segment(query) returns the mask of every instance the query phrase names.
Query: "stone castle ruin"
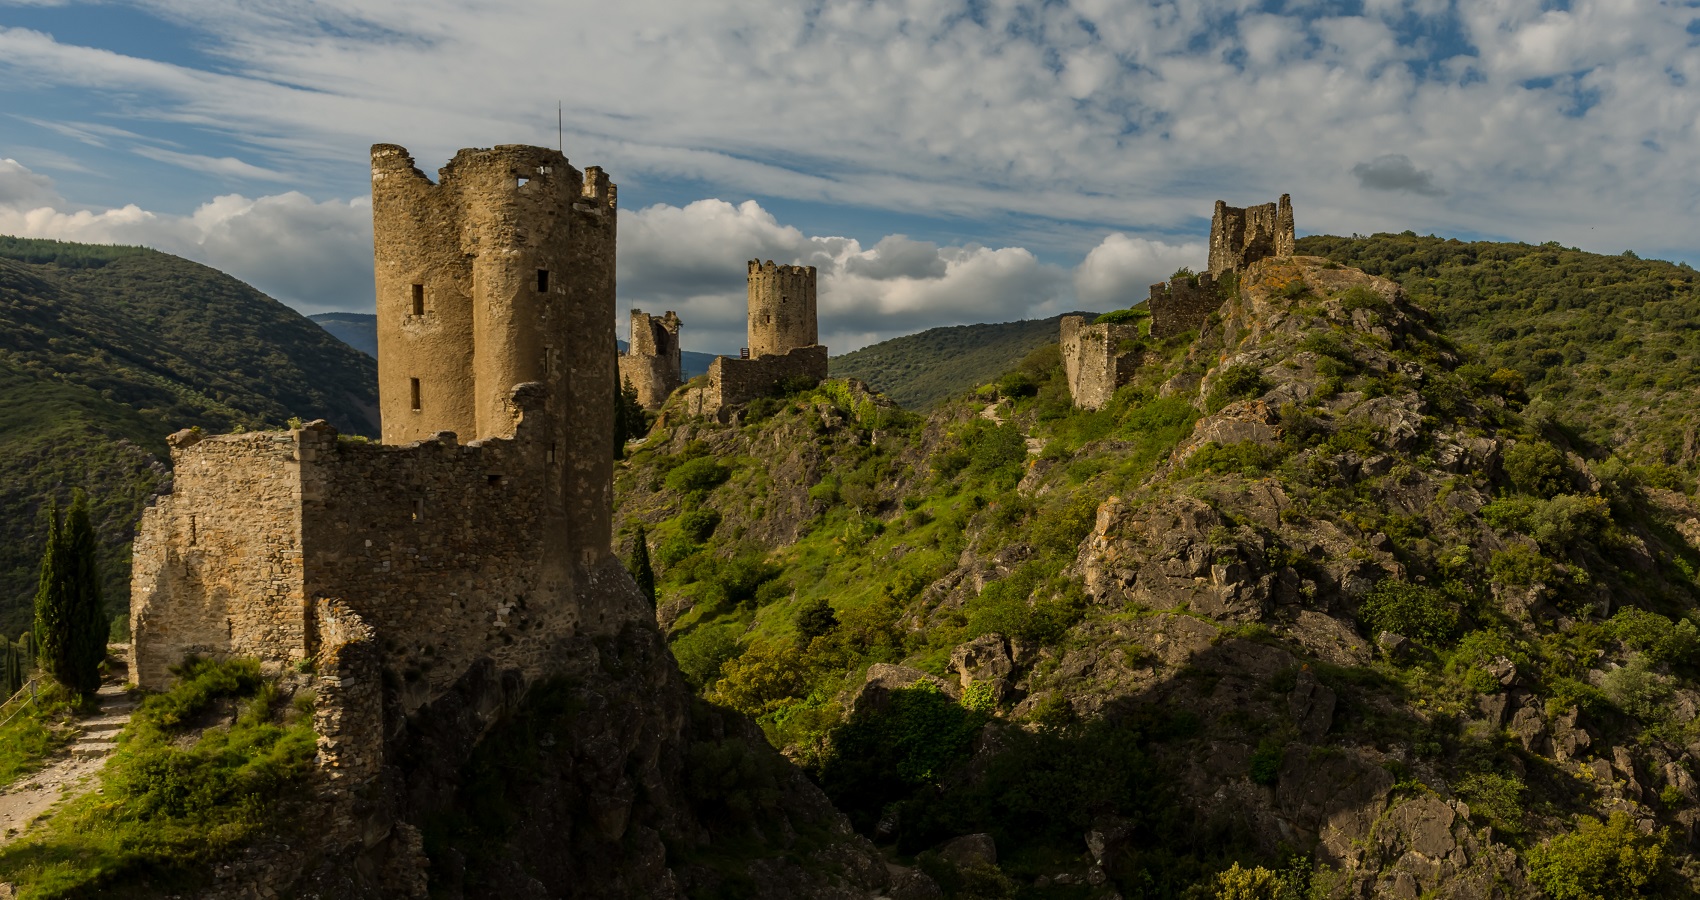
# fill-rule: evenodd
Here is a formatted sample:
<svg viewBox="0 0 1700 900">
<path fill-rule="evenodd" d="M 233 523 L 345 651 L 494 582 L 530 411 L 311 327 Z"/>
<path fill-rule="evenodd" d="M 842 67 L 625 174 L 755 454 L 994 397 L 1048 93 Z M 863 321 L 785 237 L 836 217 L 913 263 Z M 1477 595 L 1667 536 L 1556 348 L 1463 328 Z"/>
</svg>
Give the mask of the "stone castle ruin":
<svg viewBox="0 0 1700 900">
<path fill-rule="evenodd" d="M 618 368 L 622 387 L 628 386 L 636 392 L 639 404 L 646 410 L 658 410 L 672 393 L 683 384 L 679 334 L 682 322 L 672 310 L 659 317 L 644 313 L 638 309 L 631 309 L 628 349 L 619 355 Z"/>
<path fill-rule="evenodd" d="M 143 689 L 164 689 L 184 656 L 252 656 L 275 668 L 314 663 L 319 674 L 320 769 L 335 783 L 356 787 L 377 776 L 391 701 L 405 714 L 432 700 L 483 659 L 532 679 L 551 670 L 564 635 L 602 633 L 614 627 L 623 570 L 611 549 L 616 193 L 601 169 L 575 170 L 557 150 L 515 145 L 460 151 L 432 182 L 400 146 L 380 144 L 371 149 L 382 441 L 346 438 L 321 421 L 283 432 L 205 436 L 190 430 L 171 436 L 175 486 L 145 511 L 134 546 L 131 676 Z"/>
<path fill-rule="evenodd" d="M 1221 276 L 1238 274 L 1256 260 L 1294 254 L 1295 232 L 1290 196 L 1283 193 L 1278 202 L 1241 209 L 1216 201 L 1211 228 L 1208 272 L 1151 285 L 1147 305 L 1151 337 L 1163 340 L 1198 329 L 1223 303 Z M 1060 348 L 1075 407 L 1101 410 L 1118 388 L 1131 381 L 1143 357 L 1137 346 L 1138 328 L 1135 324 L 1089 324 L 1083 316 L 1068 316 L 1061 323 Z"/>
<path fill-rule="evenodd" d="M 691 390 L 686 402 L 689 413 L 725 420 L 734 408 L 771 393 L 785 382 L 796 379 L 824 380 L 828 372 L 828 349 L 818 343 L 815 266 L 783 265 L 750 259 L 747 265 L 748 345 L 739 359 L 719 356 L 710 365 L 706 385 Z"/>
</svg>

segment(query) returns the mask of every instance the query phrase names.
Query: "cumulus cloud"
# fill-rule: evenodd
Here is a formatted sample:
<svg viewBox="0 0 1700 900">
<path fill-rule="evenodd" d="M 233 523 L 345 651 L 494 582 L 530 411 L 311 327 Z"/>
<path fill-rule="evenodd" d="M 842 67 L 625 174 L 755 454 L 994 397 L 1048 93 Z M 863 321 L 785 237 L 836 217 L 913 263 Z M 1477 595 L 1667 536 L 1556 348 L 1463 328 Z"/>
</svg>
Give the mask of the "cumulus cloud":
<svg viewBox="0 0 1700 900">
<path fill-rule="evenodd" d="M 702 200 L 680 207 L 663 204 L 621 214 L 618 273 L 622 304 L 655 312 L 673 308 L 685 320 L 684 345 L 709 352 L 734 352 L 745 341 L 746 263 L 750 258 L 816 266 L 822 340 L 837 354 L 890 337 L 940 325 L 1012 320 L 1052 314 L 1069 301 L 1067 272 L 1020 247 L 942 246 L 890 234 L 865 249 L 858 239 L 838 236 L 812 236 L 782 223 L 753 200 L 736 205 L 720 200 Z"/>
<path fill-rule="evenodd" d="M 188 258 L 231 274 L 306 313 L 371 308 L 372 282 L 370 200 L 316 202 L 298 191 L 252 199 L 234 194 L 215 197 L 187 215 L 158 214 L 131 204 L 109 209 L 74 209 L 58 194 L 52 181 L 10 160 L 0 161 L 0 233 L 81 242 L 143 245 Z"/>
<path fill-rule="evenodd" d="M 1209 253 L 1203 243 L 1171 244 L 1130 236 L 1118 232 L 1109 235 L 1088 253 L 1073 275 L 1076 298 L 1083 307 L 1100 311 L 1125 308 L 1144 301 L 1148 296 L 1149 285 L 1165 280 L 1182 266 L 1203 271 Z"/>
<path fill-rule="evenodd" d="M 1436 197 L 1444 195 L 1445 191 L 1434 184 L 1432 172 L 1419 170 L 1409 157 L 1403 154 L 1385 154 L 1367 162 L 1361 162 L 1353 166 L 1352 173 L 1363 187 L 1371 190 L 1405 192 Z"/>
</svg>

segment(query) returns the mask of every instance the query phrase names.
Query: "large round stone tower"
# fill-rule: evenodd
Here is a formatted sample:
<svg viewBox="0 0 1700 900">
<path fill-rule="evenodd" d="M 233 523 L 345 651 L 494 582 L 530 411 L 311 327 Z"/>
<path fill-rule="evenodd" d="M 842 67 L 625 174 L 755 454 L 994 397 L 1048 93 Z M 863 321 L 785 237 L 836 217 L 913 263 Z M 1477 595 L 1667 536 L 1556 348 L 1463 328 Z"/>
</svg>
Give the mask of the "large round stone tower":
<svg viewBox="0 0 1700 900">
<path fill-rule="evenodd" d="M 750 356 L 755 357 L 785 354 L 795 349 L 816 345 L 818 341 L 816 306 L 816 268 L 812 266 L 776 265 L 771 261 L 750 260 L 748 264 L 748 333 Z"/>
<path fill-rule="evenodd" d="M 523 382 L 544 383 L 554 437 L 549 454 L 562 494 L 572 546 L 592 554 L 608 546 L 614 396 L 618 388 L 614 348 L 616 190 L 599 167 L 577 171 L 558 150 L 520 144 L 459 151 L 432 183 L 401 146 L 380 143 L 371 149 L 380 406 L 384 444 L 404 444 L 453 431 L 462 442 L 513 435 L 512 389 Z"/>
</svg>

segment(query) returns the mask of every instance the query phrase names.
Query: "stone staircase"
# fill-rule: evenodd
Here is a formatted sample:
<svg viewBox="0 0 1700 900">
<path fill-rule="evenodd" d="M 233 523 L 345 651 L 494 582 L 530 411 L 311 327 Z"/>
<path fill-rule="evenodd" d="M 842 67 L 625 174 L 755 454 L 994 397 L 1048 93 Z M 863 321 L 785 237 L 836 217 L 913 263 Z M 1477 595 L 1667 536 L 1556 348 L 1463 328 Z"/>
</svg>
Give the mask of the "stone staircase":
<svg viewBox="0 0 1700 900">
<path fill-rule="evenodd" d="M 97 693 L 98 712 L 92 717 L 80 720 L 78 726 L 81 732 L 71 745 L 70 752 L 73 757 L 84 758 L 104 758 L 116 748 L 116 737 L 129 721 L 138 703 L 137 699 L 117 684 L 104 684 Z"/>
</svg>

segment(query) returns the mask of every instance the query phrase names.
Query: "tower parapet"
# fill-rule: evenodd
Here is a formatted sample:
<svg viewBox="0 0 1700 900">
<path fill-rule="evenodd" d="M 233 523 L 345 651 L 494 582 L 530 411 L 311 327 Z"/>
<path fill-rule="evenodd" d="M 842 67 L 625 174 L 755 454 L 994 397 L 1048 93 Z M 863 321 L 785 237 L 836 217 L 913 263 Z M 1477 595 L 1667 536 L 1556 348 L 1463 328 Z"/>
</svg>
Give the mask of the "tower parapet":
<svg viewBox="0 0 1700 900">
<path fill-rule="evenodd" d="M 1230 207 L 1223 201 L 1216 201 L 1213 217 L 1209 253 L 1209 274 L 1218 277 L 1226 272 L 1240 272 L 1257 260 L 1274 256 L 1292 256 L 1295 248 L 1295 231 L 1290 196 L 1284 193 L 1277 202 L 1245 208 Z"/>
<path fill-rule="evenodd" d="M 630 335 L 627 351 L 619 356 L 619 371 L 622 387 L 628 385 L 636 391 L 639 404 L 649 411 L 659 409 L 670 395 L 683 384 L 680 339 L 681 322 L 675 312 L 667 311 L 664 316 L 654 316 L 632 308 L 630 318 Z"/>
</svg>

